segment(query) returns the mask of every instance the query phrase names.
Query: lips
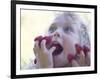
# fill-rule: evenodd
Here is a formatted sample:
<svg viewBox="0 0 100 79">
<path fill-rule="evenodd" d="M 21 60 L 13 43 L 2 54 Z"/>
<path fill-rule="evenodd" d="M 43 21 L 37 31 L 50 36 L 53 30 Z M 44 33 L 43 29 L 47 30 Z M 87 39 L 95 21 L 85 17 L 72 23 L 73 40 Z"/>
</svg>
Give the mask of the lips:
<svg viewBox="0 0 100 79">
<path fill-rule="evenodd" d="M 53 52 L 54 57 L 56 55 L 62 54 L 60 53 L 63 51 L 63 47 L 56 41 L 52 41 L 51 37 L 49 36 L 41 37 L 43 36 L 39 36 L 37 37 L 36 37 L 34 41 L 39 41 L 39 47 L 42 47 L 40 45 L 42 40 L 46 40 L 46 45 L 47 49 L 49 49 L 53 47 L 57 47 L 56 48 Z"/>
<path fill-rule="evenodd" d="M 54 56 L 57 55 L 61 54 L 62 50 L 63 52 L 63 47 L 58 43 L 54 43 L 54 41 L 51 45 L 51 47 L 56 47 L 56 48 L 53 53 Z"/>
</svg>

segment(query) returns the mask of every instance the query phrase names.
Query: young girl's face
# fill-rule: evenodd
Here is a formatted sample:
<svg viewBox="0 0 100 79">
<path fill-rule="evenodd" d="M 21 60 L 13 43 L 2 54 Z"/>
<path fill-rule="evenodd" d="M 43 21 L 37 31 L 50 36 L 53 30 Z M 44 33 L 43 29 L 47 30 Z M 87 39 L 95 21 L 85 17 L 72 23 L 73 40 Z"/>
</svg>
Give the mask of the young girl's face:
<svg viewBox="0 0 100 79">
<path fill-rule="evenodd" d="M 51 25 L 48 31 L 49 36 L 53 37 L 52 38 L 52 42 L 53 41 L 56 43 L 60 44 L 62 46 L 63 50 L 63 51 L 58 54 L 54 56 L 53 55 L 54 65 L 55 67 L 59 67 L 62 66 L 60 67 L 67 65 L 68 61 L 68 55 L 70 54 L 75 55 L 76 54 L 75 45 L 75 44 L 79 44 L 80 41 L 79 40 L 78 28 L 79 24 L 75 23 L 72 19 L 71 17 L 68 17 L 66 20 L 65 17 L 59 16 L 61 17 L 57 17 L 53 23 Z"/>
</svg>

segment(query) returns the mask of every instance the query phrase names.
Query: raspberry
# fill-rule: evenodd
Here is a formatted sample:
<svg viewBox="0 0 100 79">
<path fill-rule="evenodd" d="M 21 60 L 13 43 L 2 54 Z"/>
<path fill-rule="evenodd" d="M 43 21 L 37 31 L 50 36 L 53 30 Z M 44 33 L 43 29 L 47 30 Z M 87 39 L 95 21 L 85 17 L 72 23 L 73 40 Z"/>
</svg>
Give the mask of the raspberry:
<svg viewBox="0 0 100 79">
<path fill-rule="evenodd" d="M 75 45 L 75 46 L 77 53 L 81 53 L 79 52 L 82 51 L 82 47 L 78 44 Z"/>
<path fill-rule="evenodd" d="M 43 37 L 41 36 L 39 36 L 35 38 L 34 41 L 37 41 L 38 39 L 38 41 L 42 40 Z"/>
<path fill-rule="evenodd" d="M 85 55 L 91 50 L 86 46 L 84 45 L 83 48 L 84 53 Z"/>
<path fill-rule="evenodd" d="M 51 37 L 49 36 L 45 36 L 45 38 L 44 36 L 42 40 L 46 39 L 44 40 L 46 40 L 46 45 L 50 45 L 51 41 Z"/>
<path fill-rule="evenodd" d="M 67 57 L 68 61 L 70 62 L 74 59 L 74 55 L 69 53 Z"/>
<path fill-rule="evenodd" d="M 40 36 L 36 37 L 34 41 L 39 41 L 39 47 L 42 45 L 40 45 L 42 41 L 42 40 L 46 40 L 46 47 L 48 47 L 50 45 L 51 41 L 51 37 L 49 36 L 41 37 L 43 36 Z"/>
<path fill-rule="evenodd" d="M 40 36 L 36 37 L 34 41 L 39 41 L 39 47 L 41 47 L 41 45 L 40 45 L 42 40 L 46 40 L 46 48 L 49 49 L 53 47 L 57 47 L 56 48 L 53 53 L 53 55 L 57 55 L 61 53 L 63 50 L 62 46 L 58 43 L 55 44 L 52 40 L 53 39 L 49 36 L 41 37 L 43 36 Z"/>
</svg>

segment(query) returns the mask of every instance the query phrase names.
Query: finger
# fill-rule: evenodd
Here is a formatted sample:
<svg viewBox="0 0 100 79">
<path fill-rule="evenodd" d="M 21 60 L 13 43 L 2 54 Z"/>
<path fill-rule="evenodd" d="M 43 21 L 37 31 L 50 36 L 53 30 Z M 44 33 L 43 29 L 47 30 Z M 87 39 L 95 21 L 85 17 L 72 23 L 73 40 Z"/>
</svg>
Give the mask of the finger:
<svg viewBox="0 0 100 79">
<path fill-rule="evenodd" d="M 89 51 L 86 55 L 86 57 L 90 58 L 90 53 Z"/>
<path fill-rule="evenodd" d="M 50 48 L 49 52 L 52 54 L 56 48 L 57 47 L 54 47 Z"/>
<path fill-rule="evenodd" d="M 77 61 L 76 60 L 72 60 L 72 67 L 78 67 L 79 65 Z"/>
<path fill-rule="evenodd" d="M 39 51 L 35 49 L 37 48 L 33 48 L 34 52 L 34 54 L 37 58 L 39 52 L 37 52 Z"/>
<path fill-rule="evenodd" d="M 79 63 L 81 66 L 85 65 L 85 55 L 83 51 L 81 51 L 79 57 L 80 55 Z"/>
<path fill-rule="evenodd" d="M 86 65 L 90 66 L 91 63 L 90 58 L 90 52 L 88 52 L 85 60 L 86 61 Z"/>
<path fill-rule="evenodd" d="M 36 49 L 39 50 L 39 42 L 37 41 L 36 40 L 35 45 Z"/>
<path fill-rule="evenodd" d="M 36 54 L 36 50 L 37 49 L 33 48 L 34 54 Z"/>
<path fill-rule="evenodd" d="M 46 50 L 46 40 L 42 40 L 41 44 L 41 48 L 42 50 Z"/>
<path fill-rule="evenodd" d="M 81 51 L 80 53 L 80 57 L 83 61 L 85 59 L 85 55 L 83 51 Z"/>
<path fill-rule="evenodd" d="M 36 41 L 33 49 L 35 55 L 37 55 L 35 54 L 39 52 L 39 50 L 38 41 Z"/>
</svg>

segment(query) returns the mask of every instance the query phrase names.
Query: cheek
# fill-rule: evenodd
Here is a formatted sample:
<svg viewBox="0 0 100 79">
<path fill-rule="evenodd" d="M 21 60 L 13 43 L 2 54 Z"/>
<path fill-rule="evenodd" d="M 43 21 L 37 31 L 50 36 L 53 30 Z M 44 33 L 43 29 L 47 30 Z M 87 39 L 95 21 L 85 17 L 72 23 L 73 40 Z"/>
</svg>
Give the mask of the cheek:
<svg viewBox="0 0 100 79">
<path fill-rule="evenodd" d="M 61 38 L 63 39 L 63 44 L 64 52 L 68 54 L 70 53 L 75 54 L 76 54 L 75 45 L 76 44 L 78 43 L 79 45 L 79 41 L 70 35 L 65 35 Z"/>
<path fill-rule="evenodd" d="M 63 43 L 67 43 L 67 46 L 69 44 L 73 44 L 73 45 L 78 43 L 79 45 L 80 42 L 79 35 L 75 33 L 71 33 L 67 34 L 63 33 L 62 37 L 63 41 Z"/>
</svg>

